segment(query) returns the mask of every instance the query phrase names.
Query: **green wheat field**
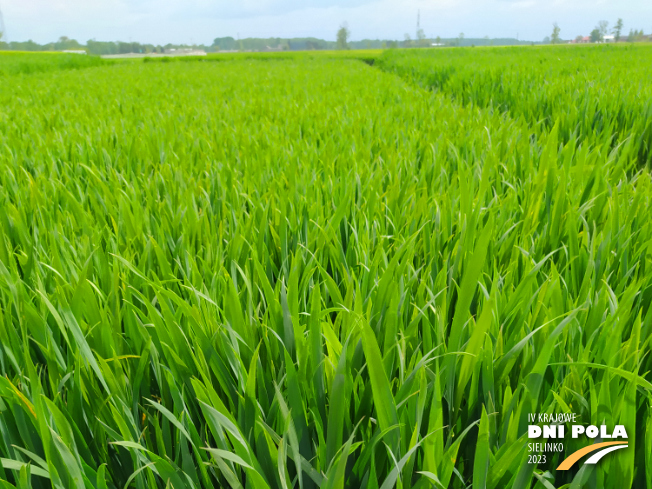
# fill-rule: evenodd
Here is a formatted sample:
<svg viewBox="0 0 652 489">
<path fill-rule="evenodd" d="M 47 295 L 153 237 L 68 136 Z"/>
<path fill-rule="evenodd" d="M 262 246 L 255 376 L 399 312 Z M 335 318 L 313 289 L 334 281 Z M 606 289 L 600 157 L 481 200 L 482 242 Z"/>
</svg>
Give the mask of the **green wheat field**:
<svg viewBox="0 0 652 489">
<path fill-rule="evenodd" d="M 86 55 L 0 53 L 0 489 L 116 489 L 231 489 L 652 488 L 652 106 L 652 46 L 605 46 L 431 49 L 347 52 L 213 55 L 199 59 L 106 61 Z M 555 471 L 562 460 L 587 442 L 567 439 L 562 453 L 550 454 L 545 463 L 529 463 L 527 428 L 529 413 L 577 413 L 583 424 L 626 425 L 629 446 L 596 464 Z"/>
</svg>

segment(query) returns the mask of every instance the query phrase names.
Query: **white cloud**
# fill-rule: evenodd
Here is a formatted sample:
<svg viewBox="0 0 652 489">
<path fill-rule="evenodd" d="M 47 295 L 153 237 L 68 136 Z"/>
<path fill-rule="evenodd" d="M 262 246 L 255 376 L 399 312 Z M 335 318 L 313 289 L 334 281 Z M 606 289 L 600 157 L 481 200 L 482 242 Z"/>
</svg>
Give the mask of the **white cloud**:
<svg viewBox="0 0 652 489">
<path fill-rule="evenodd" d="M 129 40 L 158 43 L 175 42 L 192 42 L 210 43 L 213 38 L 227 35 L 245 37 L 296 37 L 313 36 L 332 40 L 341 21 L 347 21 L 354 39 L 371 38 L 387 38 L 402 39 L 406 32 L 414 37 L 418 10 L 421 14 L 421 26 L 429 36 L 453 37 L 463 32 L 469 37 L 517 37 L 530 40 L 540 40 L 551 32 L 553 22 L 558 22 L 562 30 L 562 37 L 572 38 L 579 34 L 587 34 L 602 18 L 614 23 L 619 16 L 624 19 L 626 32 L 630 27 L 652 31 L 652 2 L 640 0 L 619 1 L 614 0 L 532 0 L 355 0 L 351 3 L 338 0 L 247 0 L 240 1 L 210 0 L 0 0 L 8 35 L 11 40 L 24 40 L 31 38 L 39 42 L 46 42 L 64 35 L 84 41 L 90 38 L 102 40 Z"/>
</svg>

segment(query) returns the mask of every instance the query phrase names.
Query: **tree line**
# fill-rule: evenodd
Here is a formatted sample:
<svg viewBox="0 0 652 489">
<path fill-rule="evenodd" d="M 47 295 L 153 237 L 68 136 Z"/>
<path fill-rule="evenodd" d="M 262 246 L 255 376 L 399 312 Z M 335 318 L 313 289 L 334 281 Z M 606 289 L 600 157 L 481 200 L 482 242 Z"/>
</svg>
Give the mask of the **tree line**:
<svg viewBox="0 0 652 489">
<path fill-rule="evenodd" d="M 605 20 L 600 21 L 590 33 L 587 37 L 590 42 L 595 43 L 604 42 L 608 34 L 611 33 L 615 42 L 618 42 L 625 39 L 623 35 L 624 23 L 622 19 L 618 18 L 611 30 L 609 30 L 609 22 Z M 563 42 L 560 35 L 561 29 L 557 23 L 554 23 L 552 33 L 550 37 L 546 37 L 543 42 L 546 43 L 557 44 Z M 629 35 L 625 38 L 627 42 L 640 42 L 646 39 L 643 30 L 630 29 Z M 575 38 L 575 42 L 585 42 L 585 36 L 579 35 Z"/>
<path fill-rule="evenodd" d="M 158 45 L 147 43 L 115 41 L 104 42 L 104 41 L 89 40 L 84 44 L 64 36 L 53 42 L 40 44 L 31 40 L 20 42 L 3 42 L 0 35 L 0 50 L 25 51 L 50 51 L 83 50 L 92 55 L 111 55 L 135 53 L 161 53 L 174 49 L 195 49 L 207 52 L 234 51 L 259 51 L 278 50 L 287 51 L 336 49 L 338 45 L 337 41 L 328 41 L 312 37 L 306 38 L 252 38 L 236 39 L 232 37 L 221 37 L 214 39 L 213 44 L 172 44 Z M 398 46 L 397 41 L 364 39 L 359 41 L 347 41 L 347 48 L 356 49 L 377 49 Z"/>
</svg>

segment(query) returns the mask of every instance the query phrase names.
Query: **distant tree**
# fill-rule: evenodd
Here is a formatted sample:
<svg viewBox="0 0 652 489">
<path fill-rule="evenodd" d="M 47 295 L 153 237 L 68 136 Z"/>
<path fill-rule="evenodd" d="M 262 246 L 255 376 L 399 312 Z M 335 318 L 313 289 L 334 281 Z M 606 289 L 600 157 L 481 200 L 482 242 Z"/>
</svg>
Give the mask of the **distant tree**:
<svg viewBox="0 0 652 489">
<path fill-rule="evenodd" d="M 348 26 L 345 21 L 340 27 L 337 33 L 337 49 L 348 49 L 348 40 L 350 36 L 350 32 Z"/>
<path fill-rule="evenodd" d="M 9 43 L 9 49 L 19 51 L 34 51 L 53 50 L 49 47 L 43 46 L 36 43 L 30 39 L 30 40 L 23 42 L 13 42 Z"/>
<path fill-rule="evenodd" d="M 465 36 L 463 32 L 459 34 L 458 39 L 458 46 L 460 46 L 463 41 Z"/>
<path fill-rule="evenodd" d="M 583 36 L 582 35 L 578 35 L 577 37 L 576 35 L 575 41 L 578 43 L 582 41 L 583 40 Z"/>
<path fill-rule="evenodd" d="M 227 36 L 229 37 L 215 38 L 212 46 L 219 50 L 235 50 L 237 46 L 236 41 L 233 37 Z"/>
<path fill-rule="evenodd" d="M 553 30 L 551 38 L 551 43 L 553 44 L 557 44 L 561 42 L 560 34 L 560 30 L 561 30 L 556 21 L 553 25 Z"/>
<path fill-rule="evenodd" d="M 125 54 L 130 53 L 132 52 L 132 48 L 131 43 L 119 42 L 118 43 L 118 54 Z"/>
<path fill-rule="evenodd" d="M 117 54 L 117 47 L 116 43 L 112 42 L 99 42 L 94 39 L 86 41 L 86 46 L 88 54 L 98 55 Z"/>
<path fill-rule="evenodd" d="M 620 40 L 621 34 L 623 27 L 623 19 L 619 18 L 616 23 L 614 27 L 613 31 L 612 31 L 615 37 L 615 41 L 617 42 Z"/>
<path fill-rule="evenodd" d="M 407 32 L 404 36 L 403 47 L 412 47 L 412 41 L 411 37 Z"/>
<path fill-rule="evenodd" d="M 428 46 L 428 41 L 425 34 L 424 30 L 420 27 L 417 31 L 417 43 L 419 47 L 424 47 Z"/>
<path fill-rule="evenodd" d="M 608 32 L 608 22 L 603 20 L 604 21 L 600 21 L 597 27 L 600 32 L 601 40 L 600 38 L 601 42 L 604 38 L 604 37 Z"/>
<path fill-rule="evenodd" d="M 76 40 L 68 38 L 67 36 L 61 36 L 53 45 L 53 50 L 78 50 L 82 48 L 82 47 Z"/>
<path fill-rule="evenodd" d="M 394 49 L 398 48 L 398 42 L 396 41 L 390 41 L 389 43 L 389 47 L 390 49 Z"/>
<path fill-rule="evenodd" d="M 633 29 L 635 30 L 630 30 L 630 32 L 628 38 L 628 42 L 640 42 L 643 38 L 644 35 L 643 30 L 637 30 Z"/>
<path fill-rule="evenodd" d="M 590 38 L 591 42 L 596 43 L 594 42 L 599 42 L 602 40 L 602 36 L 599 28 L 596 27 L 596 28 L 592 30 L 590 34 Z"/>
<path fill-rule="evenodd" d="M 551 40 L 550 41 L 550 37 L 546 36 L 543 40 L 543 44 L 549 44 Z"/>
<path fill-rule="evenodd" d="M 441 44 L 441 40 L 440 36 L 437 36 L 435 40 L 435 42 L 438 46 L 439 45 Z"/>
</svg>

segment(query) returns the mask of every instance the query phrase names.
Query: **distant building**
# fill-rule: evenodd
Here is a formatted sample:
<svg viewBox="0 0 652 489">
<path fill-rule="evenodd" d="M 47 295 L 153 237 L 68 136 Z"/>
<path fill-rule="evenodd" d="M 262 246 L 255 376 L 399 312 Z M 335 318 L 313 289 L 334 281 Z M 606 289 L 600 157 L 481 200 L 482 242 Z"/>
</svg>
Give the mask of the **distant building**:
<svg viewBox="0 0 652 489">
<path fill-rule="evenodd" d="M 182 55 L 192 54 L 198 51 L 192 48 L 180 48 L 178 49 L 172 48 L 170 49 L 166 49 L 163 51 L 167 54 Z"/>
<path fill-rule="evenodd" d="M 603 37 L 603 41 L 606 43 L 612 43 L 616 42 L 615 37 L 614 35 L 606 35 Z"/>
<path fill-rule="evenodd" d="M 65 53 L 76 54 L 85 55 L 88 53 L 84 50 L 64 50 L 61 52 Z"/>
</svg>

